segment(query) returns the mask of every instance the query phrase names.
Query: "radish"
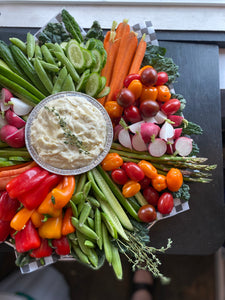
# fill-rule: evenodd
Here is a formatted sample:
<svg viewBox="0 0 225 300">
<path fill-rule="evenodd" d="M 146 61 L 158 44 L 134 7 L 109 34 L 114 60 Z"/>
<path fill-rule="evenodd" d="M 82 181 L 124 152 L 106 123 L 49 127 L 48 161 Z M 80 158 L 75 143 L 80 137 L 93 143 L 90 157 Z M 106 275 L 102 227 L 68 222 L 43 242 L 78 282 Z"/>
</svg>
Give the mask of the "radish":
<svg viewBox="0 0 225 300">
<path fill-rule="evenodd" d="M 4 119 L 3 117 L 0 113 L 0 129 L 5 125 L 7 124 L 6 119 L 5 121 L 5 117 Z"/>
<path fill-rule="evenodd" d="M 10 135 L 5 139 L 5 142 L 10 146 L 14 148 L 20 148 L 25 146 L 25 127 L 24 127 L 20 129 L 19 129 Z"/>
<path fill-rule="evenodd" d="M 31 111 L 33 107 L 29 105 L 21 100 L 17 98 L 14 98 L 14 97 L 9 100 L 11 101 L 13 105 L 12 109 L 18 116 L 22 116 L 26 115 Z"/>
<path fill-rule="evenodd" d="M 175 139 L 175 140 L 180 137 L 182 132 L 182 128 L 177 128 L 174 130 L 174 134 L 173 139 Z"/>
<path fill-rule="evenodd" d="M 132 138 L 132 144 L 133 148 L 137 151 L 147 151 L 148 149 L 147 150 L 147 146 L 146 144 L 142 138 L 141 134 L 138 131 Z"/>
<path fill-rule="evenodd" d="M 143 117 L 143 120 L 146 122 L 152 123 L 156 123 L 155 117 Z"/>
<path fill-rule="evenodd" d="M 191 153 L 192 149 L 192 141 L 194 141 L 190 138 L 186 137 L 179 137 L 175 142 L 175 151 L 181 156 L 187 156 Z"/>
<path fill-rule="evenodd" d="M 160 130 L 159 135 L 160 138 L 165 140 L 166 141 L 171 138 L 173 138 L 174 134 L 174 129 L 172 125 L 170 123 L 166 122 L 162 125 L 162 126 Z"/>
<path fill-rule="evenodd" d="M 128 130 L 123 128 L 122 131 L 121 129 L 118 135 L 118 139 L 121 145 L 127 148 L 132 149 L 132 147 L 131 138 L 129 133 Z"/>
<path fill-rule="evenodd" d="M 149 144 L 148 149 L 148 150 L 150 154 L 151 155 L 155 157 L 160 157 L 166 153 L 167 149 L 167 144 L 164 140 L 160 138 L 156 138 L 154 141 Z"/>
<path fill-rule="evenodd" d="M 113 141 L 117 141 L 119 132 L 124 128 L 119 124 L 117 124 L 114 128 L 114 130 Z"/>
<path fill-rule="evenodd" d="M 6 142 L 6 138 L 16 132 L 18 129 L 14 126 L 6 124 L 6 125 L 3 126 L 0 130 L 0 139 L 4 142 Z"/>
<path fill-rule="evenodd" d="M 145 121 L 140 121 L 135 123 L 134 123 L 130 125 L 129 126 L 129 130 L 133 133 L 135 134 L 136 132 L 140 132 L 141 126 L 141 125 L 145 123 Z"/>
<path fill-rule="evenodd" d="M 172 155 L 174 153 L 174 149 L 173 144 L 169 143 L 167 143 L 167 148 L 166 153 L 170 155 Z"/>
<path fill-rule="evenodd" d="M 6 111 L 5 118 L 8 124 L 14 126 L 19 129 L 20 128 L 24 127 L 26 123 L 25 121 L 10 109 Z"/>
<path fill-rule="evenodd" d="M 144 123 L 140 125 L 142 126 L 141 127 L 140 131 L 142 138 L 143 139 L 145 143 L 149 143 L 151 142 L 151 138 L 153 137 L 157 137 L 160 130 L 160 127 L 157 125 L 153 123 Z"/>
<path fill-rule="evenodd" d="M 157 124 L 161 124 L 165 122 L 164 121 L 167 119 L 167 115 L 165 114 L 161 111 L 160 111 L 156 114 L 157 115 L 153 117 L 155 118 Z"/>
<path fill-rule="evenodd" d="M 173 127 L 178 127 L 182 124 L 184 117 L 176 115 L 169 115 L 168 118 L 170 120 L 173 122 Z"/>
<path fill-rule="evenodd" d="M 10 100 L 11 102 L 11 99 L 13 96 L 11 92 L 7 89 L 6 88 L 2 88 L 1 93 L 1 99 L 0 108 L 2 112 L 3 110 L 3 112 L 8 110 L 10 107 L 11 106 L 7 104 Z"/>
</svg>

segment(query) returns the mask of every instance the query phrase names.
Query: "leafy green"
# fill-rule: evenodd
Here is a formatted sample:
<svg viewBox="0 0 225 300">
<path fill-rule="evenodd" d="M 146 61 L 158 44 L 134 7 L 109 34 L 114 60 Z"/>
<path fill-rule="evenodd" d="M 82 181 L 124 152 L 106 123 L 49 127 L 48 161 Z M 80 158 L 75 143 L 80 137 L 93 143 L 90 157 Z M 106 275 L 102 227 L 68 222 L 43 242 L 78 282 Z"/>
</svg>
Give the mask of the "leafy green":
<svg viewBox="0 0 225 300">
<path fill-rule="evenodd" d="M 86 41 L 91 38 L 93 38 L 103 41 L 104 39 L 104 34 L 102 29 L 99 23 L 95 20 L 92 25 L 90 29 L 88 31 L 85 37 L 85 41 Z"/>
<path fill-rule="evenodd" d="M 180 189 L 176 192 L 173 192 L 173 197 L 176 198 L 182 199 L 184 201 L 188 201 L 190 198 L 190 189 L 189 185 L 185 184 L 183 184 Z"/>
<path fill-rule="evenodd" d="M 192 153 L 191 151 L 190 156 L 196 156 L 199 152 L 199 148 L 196 142 L 194 141 L 192 141 Z"/>
<path fill-rule="evenodd" d="M 63 22 L 67 31 L 71 34 L 72 38 L 76 40 L 80 43 L 83 41 L 83 36 L 82 36 L 80 28 L 78 24 L 74 18 L 67 10 L 63 9 L 61 13 L 62 19 Z"/>
<path fill-rule="evenodd" d="M 182 134 L 186 135 L 190 135 L 194 134 L 196 135 L 200 135 L 204 132 L 203 131 L 200 125 L 197 124 L 193 122 L 189 121 L 182 124 L 183 131 L 182 129 Z"/>
<path fill-rule="evenodd" d="M 179 78 L 178 66 L 174 63 L 172 58 L 165 57 L 166 52 L 165 48 L 149 44 L 147 44 L 147 46 L 144 58 L 142 63 L 143 67 L 145 65 L 150 65 L 158 71 L 163 71 L 167 73 L 168 75 L 168 84 L 169 84 L 175 81 L 178 76 Z"/>
<path fill-rule="evenodd" d="M 70 39 L 70 35 L 66 32 L 62 24 L 60 23 L 48 23 L 44 30 L 41 32 L 38 38 L 41 44 L 48 43 L 56 43 L 60 44 L 61 43 L 69 40 Z"/>
</svg>

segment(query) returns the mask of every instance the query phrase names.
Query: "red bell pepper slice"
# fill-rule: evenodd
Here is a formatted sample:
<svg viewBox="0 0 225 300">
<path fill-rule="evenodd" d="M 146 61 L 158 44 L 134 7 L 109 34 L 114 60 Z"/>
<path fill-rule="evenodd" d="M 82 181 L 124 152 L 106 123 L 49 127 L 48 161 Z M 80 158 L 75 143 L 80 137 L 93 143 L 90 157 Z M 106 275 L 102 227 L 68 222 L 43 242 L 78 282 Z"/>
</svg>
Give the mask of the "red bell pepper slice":
<svg viewBox="0 0 225 300">
<path fill-rule="evenodd" d="M 49 246 L 48 241 L 47 239 L 41 239 L 41 243 L 40 247 L 31 251 L 30 256 L 36 258 L 38 258 L 47 257 L 51 255 L 53 251 L 53 249 Z"/>
<path fill-rule="evenodd" d="M 16 250 L 20 253 L 26 252 L 33 249 L 39 248 L 41 244 L 41 240 L 39 236 L 37 231 L 31 221 L 32 220 L 29 220 L 26 225 L 25 228 L 15 234 L 15 244 Z"/>
<path fill-rule="evenodd" d="M 8 236 L 10 232 L 10 223 L 11 222 L 7 221 L 0 220 L 0 242 L 4 242 Z"/>
<path fill-rule="evenodd" d="M 28 191 L 29 191 L 38 186 L 46 179 L 49 174 L 49 172 L 45 170 L 38 166 L 36 166 L 22 173 L 16 177 L 11 180 L 6 186 L 6 190 L 7 190 L 11 198 L 16 198 L 20 195 Z"/>
<path fill-rule="evenodd" d="M 18 199 L 27 209 L 32 210 L 38 207 L 43 201 L 46 197 L 50 190 L 51 190 L 58 184 L 61 179 L 61 175 L 51 174 L 49 173 L 48 177 L 38 186 L 31 190 L 18 196 Z"/>
<path fill-rule="evenodd" d="M 66 236 L 62 236 L 61 238 L 52 240 L 52 244 L 55 249 L 55 252 L 59 255 L 68 255 L 70 252 L 70 247 L 69 242 Z"/>
<path fill-rule="evenodd" d="M 19 201 L 16 199 L 12 199 L 9 195 L 7 191 L 5 191 L 1 193 L 0 198 L 0 219 L 4 221 L 11 221 L 20 205 Z"/>
</svg>

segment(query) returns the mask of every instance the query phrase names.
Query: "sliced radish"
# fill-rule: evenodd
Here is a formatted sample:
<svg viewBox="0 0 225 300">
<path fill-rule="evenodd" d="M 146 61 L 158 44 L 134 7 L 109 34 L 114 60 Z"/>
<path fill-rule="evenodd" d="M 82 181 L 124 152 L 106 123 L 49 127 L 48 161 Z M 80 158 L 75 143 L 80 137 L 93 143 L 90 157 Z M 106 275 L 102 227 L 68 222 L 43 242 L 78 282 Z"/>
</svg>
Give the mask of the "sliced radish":
<svg viewBox="0 0 225 300">
<path fill-rule="evenodd" d="M 10 109 L 8 110 L 7 110 L 5 114 L 5 118 L 8 124 L 14 126 L 19 129 L 20 128 L 24 127 L 26 123 L 26 122 L 14 112 Z"/>
<path fill-rule="evenodd" d="M 187 156 L 191 153 L 192 149 L 192 141 L 194 141 L 190 138 L 186 137 L 179 137 L 175 142 L 175 151 L 181 156 Z"/>
<path fill-rule="evenodd" d="M 167 119 L 167 115 L 165 114 L 161 111 L 160 111 L 156 114 L 157 115 L 153 117 L 155 118 L 157 124 L 161 124 L 165 122 L 164 121 Z"/>
<path fill-rule="evenodd" d="M 13 106 L 12 108 L 15 113 L 19 116 L 23 116 L 28 114 L 32 109 L 33 107 L 29 105 L 21 100 L 17 98 L 14 97 L 9 100 L 12 102 Z"/>
<path fill-rule="evenodd" d="M 137 151 L 147 151 L 148 149 L 146 144 L 142 138 L 141 134 L 138 131 L 132 138 L 132 144 L 133 148 Z"/>
<path fill-rule="evenodd" d="M 167 149 L 167 144 L 164 140 L 160 138 L 156 138 L 154 141 L 149 144 L 148 149 L 148 150 L 150 154 L 151 155 L 155 157 L 160 157 L 166 153 Z"/>
<path fill-rule="evenodd" d="M 145 143 L 150 143 L 151 141 L 152 136 L 157 137 L 160 130 L 160 127 L 157 125 L 156 124 L 147 122 L 148 123 L 145 123 L 141 124 L 141 127 L 140 131 L 142 138 L 143 139 Z"/>
<path fill-rule="evenodd" d="M 182 128 L 177 128 L 174 130 L 174 134 L 173 139 L 175 139 L 175 140 L 180 137 L 182 132 Z"/>
<path fill-rule="evenodd" d="M 129 130 L 133 133 L 135 134 L 136 132 L 140 132 L 141 126 L 141 125 L 145 123 L 145 121 L 140 121 L 135 123 L 134 123 L 130 125 L 129 126 Z"/>
<path fill-rule="evenodd" d="M 4 119 L 3 117 L 0 113 L 0 129 L 5 125 L 7 124 L 5 117 Z"/>
<path fill-rule="evenodd" d="M 174 149 L 173 144 L 169 143 L 169 145 L 167 142 L 167 148 L 166 153 L 170 155 L 172 155 L 174 153 Z"/>
<path fill-rule="evenodd" d="M 156 123 L 157 123 L 155 117 L 143 117 L 143 119 L 145 122 Z"/>
<path fill-rule="evenodd" d="M 5 142 L 10 146 L 14 148 L 20 148 L 25 146 L 25 127 L 24 127 L 20 129 L 19 129 L 10 135 L 5 139 Z"/>
<path fill-rule="evenodd" d="M 170 120 L 173 122 L 172 126 L 174 127 L 178 127 L 182 124 L 184 117 L 176 115 L 169 115 L 168 118 Z"/>
<path fill-rule="evenodd" d="M 117 124 L 114 128 L 114 132 L 113 141 L 117 141 L 118 140 L 118 136 L 119 132 L 124 128 L 119 124 Z"/>
<path fill-rule="evenodd" d="M 128 130 L 127 129 L 123 129 L 119 132 L 118 137 L 118 139 L 121 145 L 127 148 L 132 149 L 132 147 L 131 138 Z"/>
<path fill-rule="evenodd" d="M 0 130 L 0 139 L 4 142 L 6 142 L 6 138 L 16 132 L 18 129 L 14 126 L 6 124 L 6 125 L 3 126 Z"/>
<path fill-rule="evenodd" d="M 165 140 L 166 141 L 171 138 L 173 138 L 174 134 L 174 129 L 172 125 L 170 123 L 166 122 L 162 125 L 162 126 L 160 130 L 159 135 L 160 138 Z"/>
<path fill-rule="evenodd" d="M 2 88 L 1 93 L 1 97 L 0 108 L 2 112 L 3 112 L 7 111 L 10 107 L 10 104 L 7 104 L 13 96 L 11 92 L 7 89 L 6 88 Z"/>
</svg>

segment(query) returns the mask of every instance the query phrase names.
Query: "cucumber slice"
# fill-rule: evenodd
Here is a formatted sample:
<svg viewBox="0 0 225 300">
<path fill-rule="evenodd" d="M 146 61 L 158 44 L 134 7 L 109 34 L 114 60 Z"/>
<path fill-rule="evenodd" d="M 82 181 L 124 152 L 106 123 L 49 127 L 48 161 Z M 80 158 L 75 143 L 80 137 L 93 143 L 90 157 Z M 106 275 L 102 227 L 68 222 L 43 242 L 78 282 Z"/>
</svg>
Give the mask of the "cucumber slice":
<svg viewBox="0 0 225 300">
<path fill-rule="evenodd" d="M 107 53 L 105 49 L 104 50 L 102 54 L 102 67 L 103 69 L 105 65 L 107 60 Z"/>
<path fill-rule="evenodd" d="M 101 86 L 99 90 L 99 93 L 103 90 L 106 84 L 106 80 L 107 80 L 105 76 L 101 76 L 100 78 L 101 82 Z"/>
<path fill-rule="evenodd" d="M 96 60 L 95 64 L 91 70 L 93 72 L 100 72 L 102 68 L 102 58 L 101 54 L 98 50 L 94 49 L 95 50 L 91 50 L 91 51 L 94 56 Z"/>
<path fill-rule="evenodd" d="M 66 51 L 67 46 L 68 42 L 62 42 L 60 45 L 63 50 Z"/>
<path fill-rule="evenodd" d="M 83 92 L 85 89 L 86 84 L 90 74 L 90 69 L 88 69 L 84 71 L 80 78 L 80 82 L 79 80 L 78 84 L 76 88 L 76 91 L 81 92 Z"/>
<path fill-rule="evenodd" d="M 85 67 L 85 60 L 83 52 L 79 45 L 76 41 L 72 40 L 68 43 L 66 50 L 66 53 L 68 58 L 71 62 L 77 71 L 82 71 Z"/>
<path fill-rule="evenodd" d="M 96 97 L 98 99 L 99 99 L 108 95 L 110 91 L 110 87 L 109 86 L 105 86 L 103 90 L 99 93 L 98 94 Z"/>
<path fill-rule="evenodd" d="M 86 43 L 86 49 L 91 50 L 95 48 L 96 44 L 96 39 L 92 38 L 90 38 Z"/>
<path fill-rule="evenodd" d="M 82 49 L 85 60 L 85 68 L 91 68 L 96 62 L 96 60 L 94 56 L 91 51 L 86 49 Z"/>
<path fill-rule="evenodd" d="M 99 89 L 101 86 L 101 82 L 100 75 L 96 72 L 92 72 L 94 73 L 91 73 L 86 83 L 85 89 L 85 93 L 93 97 L 95 97 L 98 93 Z"/>
</svg>

